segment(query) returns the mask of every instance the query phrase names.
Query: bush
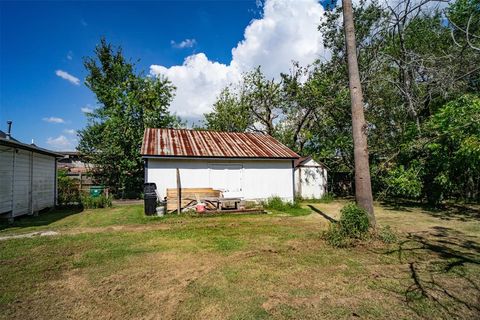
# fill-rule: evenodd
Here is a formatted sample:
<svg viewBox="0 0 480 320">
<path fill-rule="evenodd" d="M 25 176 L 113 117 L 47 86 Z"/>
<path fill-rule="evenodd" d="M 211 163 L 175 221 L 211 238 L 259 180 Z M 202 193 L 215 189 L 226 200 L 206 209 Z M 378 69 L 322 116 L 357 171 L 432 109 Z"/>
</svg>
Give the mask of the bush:
<svg viewBox="0 0 480 320">
<path fill-rule="evenodd" d="M 77 185 L 74 180 L 68 176 L 66 170 L 59 170 L 57 175 L 58 193 L 57 201 L 60 206 L 64 206 L 69 205 L 76 204 L 80 203 L 80 193 Z"/>
<path fill-rule="evenodd" d="M 354 238 L 360 238 L 364 237 L 369 230 L 369 222 L 367 212 L 363 209 L 352 203 L 353 204 L 348 204 L 342 208 L 341 212 L 341 216 L 339 222 L 340 227 L 347 236 Z"/>
<path fill-rule="evenodd" d="M 342 208 L 339 222 L 335 224 L 331 224 L 328 231 L 324 232 L 324 239 L 331 245 L 337 247 L 345 247 L 353 244 L 354 240 L 365 239 L 369 236 L 369 222 L 367 212 L 363 209 L 352 203 L 353 204 L 348 204 Z"/>
<path fill-rule="evenodd" d="M 81 203 L 84 209 L 89 209 L 104 208 L 111 207 L 112 205 L 112 200 L 110 196 L 101 195 L 97 197 L 93 197 L 89 195 L 82 195 L 81 199 Z"/>
</svg>

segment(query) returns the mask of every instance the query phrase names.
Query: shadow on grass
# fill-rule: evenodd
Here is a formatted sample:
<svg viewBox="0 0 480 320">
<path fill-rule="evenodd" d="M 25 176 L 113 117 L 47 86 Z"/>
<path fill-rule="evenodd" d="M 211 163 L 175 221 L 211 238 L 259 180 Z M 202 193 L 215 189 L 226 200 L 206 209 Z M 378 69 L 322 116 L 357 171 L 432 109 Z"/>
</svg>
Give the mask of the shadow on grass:
<svg viewBox="0 0 480 320">
<path fill-rule="evenodd" d="M 397 248 L 383 253 L 388 254 L 397 254 L 400 264 L 408 263 L 409 272 L 411 280 L 406 288 L 402 289 L 409 308 L 420 316 L 424 316 L 425 306 L 429 306 L 452 318 L 476 314 L 480 314 L 480 303 L 475 297 L 480 296 L 479 277 L 476 271 L 480 263 L 480 247 L 479 243 L 468 236 L 454 229 L 436 226 L 432 232 L 417 234 L 408 234 L 406 238 L 400 242 Z"/>
<path fill-rule="evenodd" d="M 473 221 L 480 221 L 480 206 L 454 203 L 455 204 L 443 204 L 437 207 L 433 207 L 427 204 L 416 201 L 400 200 L 395 201 L 389 200 L 384 200 L 381 204 L 386 210 L 395 211 L 412 212 L 417 208 L 421 208 L 423 213 L 425 213 L 437 218 L 444 220 Z"/>
<path fill-rule="evenodd" d="M 311 205 L 308 205 L 309 208 L 313 211 L 317 213 L 326 219 L 330 222 L 334 223 L 338 222 L 337 220 L 329 216 L 317 208 Z"/>
<path fill-rule="evenodd" d="M 79 207 L 67 207 L 65 208 L 60 208 L 45 212 L 40 212 L 38 216 L 25 215 L 15 218 L 14 223 L 9 223 L 7 219 L 0 220 L 0 230 L 4 230 L 12 228 L 27 227 L 45 226 L 72 215 L 77 214 L 83 211 L 83 209 Z"/>
</svg>

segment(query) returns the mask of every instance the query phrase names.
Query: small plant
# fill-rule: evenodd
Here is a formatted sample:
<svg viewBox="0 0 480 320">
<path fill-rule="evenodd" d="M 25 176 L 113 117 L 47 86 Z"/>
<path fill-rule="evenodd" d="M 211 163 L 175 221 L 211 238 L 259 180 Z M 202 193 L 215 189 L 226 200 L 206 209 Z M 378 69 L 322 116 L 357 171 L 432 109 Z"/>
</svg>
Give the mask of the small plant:
<svg viewBox="0 0 480 320">
<path fill-rule="evenodd" d="M 103 195 L 101 195 L 97 197 L 93 197 L 89 195 L 82 195 L 81 199 L 81 203 L 84 209 L 90 209 L 105 208 L 113 206 L 112 205 L 112 200 L 110 196 L 106 196 L 102 194 Z"/>
<path fill-rule="evenodd" d="M 351 239 L 345 235 L 339 224 L 333 223 L 334 224 L 330 224 L 328 231 L 326 231 L 323 235 L 324 239 L 326 240 L 328 244 L 334 247 L 346 247 L 350 245 L 351 243 Z"/>
<path fill-rule="evenodd" d="M 379 229 L 378 234 L 377 232 L 378 239 L 385 243 L 389 244 L 396 243 L 398 239 L 398 238 L 395 232 L 387 225 Z"/>
</svg>

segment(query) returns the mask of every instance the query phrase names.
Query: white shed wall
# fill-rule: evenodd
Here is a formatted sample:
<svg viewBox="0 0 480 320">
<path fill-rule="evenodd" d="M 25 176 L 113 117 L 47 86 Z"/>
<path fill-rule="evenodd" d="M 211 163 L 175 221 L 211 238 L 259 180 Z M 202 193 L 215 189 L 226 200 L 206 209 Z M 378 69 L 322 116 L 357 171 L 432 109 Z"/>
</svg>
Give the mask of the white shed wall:
<svg viewBox="0 0 480 320">
<path fill-rule="evenodd" d="M 12 210 L 12 190 L 13 160 L 13 148 L 2 146 L 0 146 L 0 213 L 7 212 Z"/>
<path fill-rule="evenodd" d="M 25 214 L 30 214 L 49 207 L 54 207 L 56 200 L 56 161 L 55 157 L 41 154 L 26 150 L 2 146 L 0 148 L 0 214 L 9 213 L 13 217 Z"/>
<path fill-rule="evenodd" d="M 33 162 L 33 179 L 32 183 L 33 187 L 32 205 L 33 211 L 38 211 L 45 208 L 54 206 L 56 197 L 55 192 L 55 183 L 56 177 L 55 158 L 46 155 L 34 153 Z"/>
<path fill-rule="evenodd" d="M 317 199 L 322 198 L 327 191 L 327 171 L 325 167 L 321 166 L 313 160 L 310 160 L 295 169 L 295 176 L 296 194 L 301 197 L 307 199 Z"/>
<path fill-rule="evenodd" d="M 228 187 L 234 192 L 228 192 L 224 193 L 224 197 L 241 197 L 248 200 L 261 199 L 266 199 L 273 196 L 278 196 L 287 201 L 293 200 L 294 192 L 294 180 L 291 160 L 230 160 L 212 159 L 208 160 L 184 159 L 163 159 L 149 158 L 146 173 L 145 181 L 156 183 L 160 197 L 166 197 L 166 188 L 176 188 L 176 168 L 179 168 L 182 188 L 196 188 L 209 187 L 216 188 L 212 185 L 214 177 L 212 170 L 217 165 L 227 164 L 241 166 L 240 172 L 233 175 L 241 180 L 241 191 L 238 193 L 238 181 L 236 178 Z"/>
</svg>

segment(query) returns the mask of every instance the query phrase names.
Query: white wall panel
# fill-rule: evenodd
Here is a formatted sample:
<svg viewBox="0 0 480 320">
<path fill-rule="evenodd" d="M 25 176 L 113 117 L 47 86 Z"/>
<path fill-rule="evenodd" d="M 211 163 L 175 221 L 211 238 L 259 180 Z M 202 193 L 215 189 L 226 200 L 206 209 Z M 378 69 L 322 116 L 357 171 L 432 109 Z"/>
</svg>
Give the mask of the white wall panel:
<svg viewBox="0 0 480 320">
<path fill-rule="evenodd" d="M 223 196 L 240 196 L 246 199 L 265 199 L 274 196 L 278 196 L 290 202 L 293 198 L 294 188 L 292 160 L 221 160 L 171 159 L 159 159 L 149 158 L 146 176 L 147 182 L 152 182 L 156 183 L 159 193 L 163 198 L 166 194 L 166 188 L 176 188 L 176 168 L 180 168 L 181 184 L 181 188 L 190 188 L 213 187 L 212 170 L 222 165 L 232 165 L 242 168 L 241 175 L 237 172 L 231 172 L 230 179 L 231 183 L 224 186 L 230 190 L 237 190 L 239 185 L 241 185 L 241 193 L 228 193 Z"/>
</svg>

